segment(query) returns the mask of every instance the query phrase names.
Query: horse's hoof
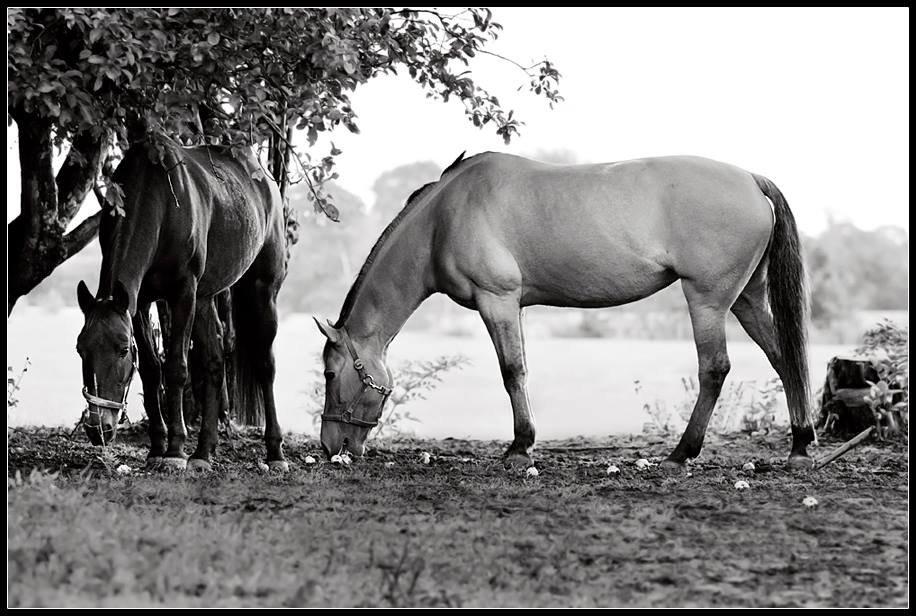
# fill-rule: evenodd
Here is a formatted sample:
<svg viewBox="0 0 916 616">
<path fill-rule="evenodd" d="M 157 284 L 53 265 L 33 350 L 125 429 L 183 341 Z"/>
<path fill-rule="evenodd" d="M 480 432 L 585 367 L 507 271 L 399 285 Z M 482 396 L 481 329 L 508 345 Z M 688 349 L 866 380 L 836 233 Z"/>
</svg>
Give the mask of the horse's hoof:
<svg viewBox="0 0 916 616">
<path fill-rule="evenodd" d="M 272 461 L 268 461 L 268 467 L 271 472 L 288 473 L 290 469 L 289 464 L 286 460 L 276 460 Z"/>
<path fill-rule="evenodd" d="M 159 468 L 163 459 L 163 456 L 148 456 L 146 463 L 146 470 L 154 470 Z"/>
<path fill-rule="evenodd" d="M 504 465 L 506 469 L 517 469 L 524 470 L 533 465 L 532 458 L 528 455 L 523 453 L 513 452 L 511 453 L 507 453 L 504 460 Z"/>
<path fill-rule="evenodd" d="M 659 468 L 663 473 L 671 475 L 681 475 L 686 473 L 686 464 L 667 458 L 660 462 Z"/>
<path fill-rule="evenodd" d="M 212 469 L 211 463 L 207 460 L 196 458 L 191 458 L 187 463 L 187 470 L 190 472 L 209 473 Z"/>
<path fill-rule="evenodd" d="M 182 457 L 161 457 L 158 467 L 159 468 L 165 471 L 182 471 L 187 468 L 188 462 L 186 458 Z"/>
<path fill-rule="evenodd" d="M 796 470 L 805 471 L 813 469 L 815 463 L 813 459 L 807 455 L 795 454 L 791 454 L 788 459 L 788 465 L 791 470 Z"/>
</svg>

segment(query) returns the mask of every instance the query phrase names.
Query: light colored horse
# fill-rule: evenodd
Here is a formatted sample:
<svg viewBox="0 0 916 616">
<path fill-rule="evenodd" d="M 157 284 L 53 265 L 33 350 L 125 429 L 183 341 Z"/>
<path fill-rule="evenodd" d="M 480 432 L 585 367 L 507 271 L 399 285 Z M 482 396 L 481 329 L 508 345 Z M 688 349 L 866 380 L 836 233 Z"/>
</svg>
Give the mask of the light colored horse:
<svg viewBox="0 0 916 616">
<path fill-rule="evenodd" d="M 601 308 L 643 299 L 680 279 L 689 308 L 698 355 L 700 392 L 687 428 L 665 465 L 676 467 L 699 454 L 709 419 L 730 367 L 725 334 L 726 315 L 731 310 L 777 371 L 786 391 L 793 435 L 790 463 L 801 467 L 812 464 L 805 448 L 814 435 L 808 416 L 804 273 L 796 224 L 784 197 L 770 180 L 727 164 L 696 157 L 668 157 L 589 165 L 549 165 L 506 154 L 483 153 L 464 160 L 461 156 L 434 182 L 417 191 L 377 241 L 347 296 L 336 324 L 317 322 L 327 341 L 324 351 L 326 396 L 321 433 L 323 447 L 330 455 L 344 448 L 361 455 L 370 429 L 376 423 L 392 382 L 385 360 L 388 345 L 423 300 L 437 291 L 480 313 L 495 346 L 514 417 L 514 440 L 506 453 L 507 462 L 528 464 L 536 434 L 526 388 L 526 362 L 520 310 L 530 305 Z M 582 359 L 582 370 L 594 369 L 587 357 Z"/>
</svg>

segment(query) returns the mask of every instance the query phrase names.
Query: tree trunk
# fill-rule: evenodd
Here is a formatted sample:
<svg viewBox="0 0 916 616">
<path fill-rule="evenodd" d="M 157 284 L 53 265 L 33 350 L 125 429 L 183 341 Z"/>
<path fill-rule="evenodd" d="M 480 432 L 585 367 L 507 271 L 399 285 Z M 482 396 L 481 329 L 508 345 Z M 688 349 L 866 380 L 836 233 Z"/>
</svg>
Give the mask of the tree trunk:
<svg viewBox="0 0 916 616">
<path fill-rule="evenodd" d="M 20 213 L 8 226 L 8 316 L 19 298 L 27 294 L 52 273 L 56 267 L 85 247 L 96 236 L 102 212 L 89 217 L 67 235 L 66 228 L 79 210 L 86 196 L 94 185 L 96 176 L 101 166 L 104 152 L 103 141 L 86 136 L 74 138 L 69 155 L 55 178 L 53 170 L 53 147 L 50 123 L 40 118 L 11 109 L 19 131 L 19 156 L 21 179 Z"/>
</svg>

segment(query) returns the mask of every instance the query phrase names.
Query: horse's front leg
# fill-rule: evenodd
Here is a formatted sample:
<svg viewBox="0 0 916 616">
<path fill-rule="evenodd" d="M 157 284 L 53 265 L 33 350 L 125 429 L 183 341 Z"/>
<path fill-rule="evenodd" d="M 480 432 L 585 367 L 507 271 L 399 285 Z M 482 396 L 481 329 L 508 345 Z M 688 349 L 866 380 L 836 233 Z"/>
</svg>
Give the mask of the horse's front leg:
<svg viewBox="0 0 916 616">
<path fill-rule="evenodd" d="M 185 283 L 175 296 L 168 301 L 171 318 L 171 330 L 165 365 L 166 405 L 168 436 L 168 447 L 162 462 L 169 466 L 185 469 L 187 458 L 183 450 L 187 435 L 183 414 L 183 401 L 184 391 L 188 378 L 188 354 L 193 324 L 196 299 L 197 282 L 194 278 Z"/>
<path fill-rule="evenodd" d="M 141 304 L 133 318 L 134 333 L 138 352 L 138 366 L 143 388 L 144 407 L 148 418 L 150 443 L 149 461 L 154 464 L 163 456 L 166 450 L 166 426 L 162 416 L 160 404 L 160 391 L 162 387 L 162 374 L 160 358 L 153 339 L 149 312 L 150 304 Z"/>
<path fill-rule="evenodd" d="M 535 427 L 526 388 L 527 371 L 522 332 L 520 303 L 517 295 L 504 296 L 486 293 L 478 295 L 476 304 L 496 349 L 505 387 L 511 400 L 514 422 L 514 439 L 505 455 L 507 466 L 531 466 L 531 452 L 535 439 Z"/>
<path fill-rule="evenodd" d="M 203 359 L 201 372 L 195 375 L 195 379 L 201 379 L 204 393 L 197 447 L 188 464 L 189 470 L 209 471 L 211 467 L 209 460 L 211 454 L 215 452 L 218 439 L 218 421 L 225 394 L 223 355 L 223 329 L 218 317 L 214 300 L 209 300 L 199 305 L 193 324 L 194 338 L 196 342 L 195 349 L 202 354 Z"/>
</svg>

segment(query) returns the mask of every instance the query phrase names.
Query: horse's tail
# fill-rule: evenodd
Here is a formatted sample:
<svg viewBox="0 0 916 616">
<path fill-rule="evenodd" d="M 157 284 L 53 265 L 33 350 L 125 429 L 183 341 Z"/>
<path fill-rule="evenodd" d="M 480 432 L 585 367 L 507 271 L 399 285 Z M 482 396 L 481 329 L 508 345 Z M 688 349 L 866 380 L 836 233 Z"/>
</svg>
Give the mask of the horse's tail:
<svg viewBox="0 0 916 616">
<path fill-rule="evenodd" d="M 234 343 L 231 353 L 231 362 L 227 362 L 227 369 L 231 370 L 233 381 L 229 387 L 230 405 L 234 411 L 238 422 L 243 425 L 260 427 L 264 425 L 265 409 L 259 372 L 260 363 L 264 361 L 261 356 L 263 345 L 258 340 L 258 325 L 255 321 L 257 314 L 252 295 L 254 291 L 242 283 L 232 287 L 231 298 L 232 326 L 234 334 Z"/>
<path fill-rule="evenodd" d="M 800 427 L 808 425 L 809 390 L 806 319 L 808 302 L 802 251 L 795 219 L 782 193 L 774 183 L 767 178 L 752 174 L 762 193 L 773 203 L 775 220 L 774 228 L 768 249 L 767 278 L 768 299 L 774 323 L 778 349 L 784 366 L 782 378 L 793 423 Z"/>
</svg>

